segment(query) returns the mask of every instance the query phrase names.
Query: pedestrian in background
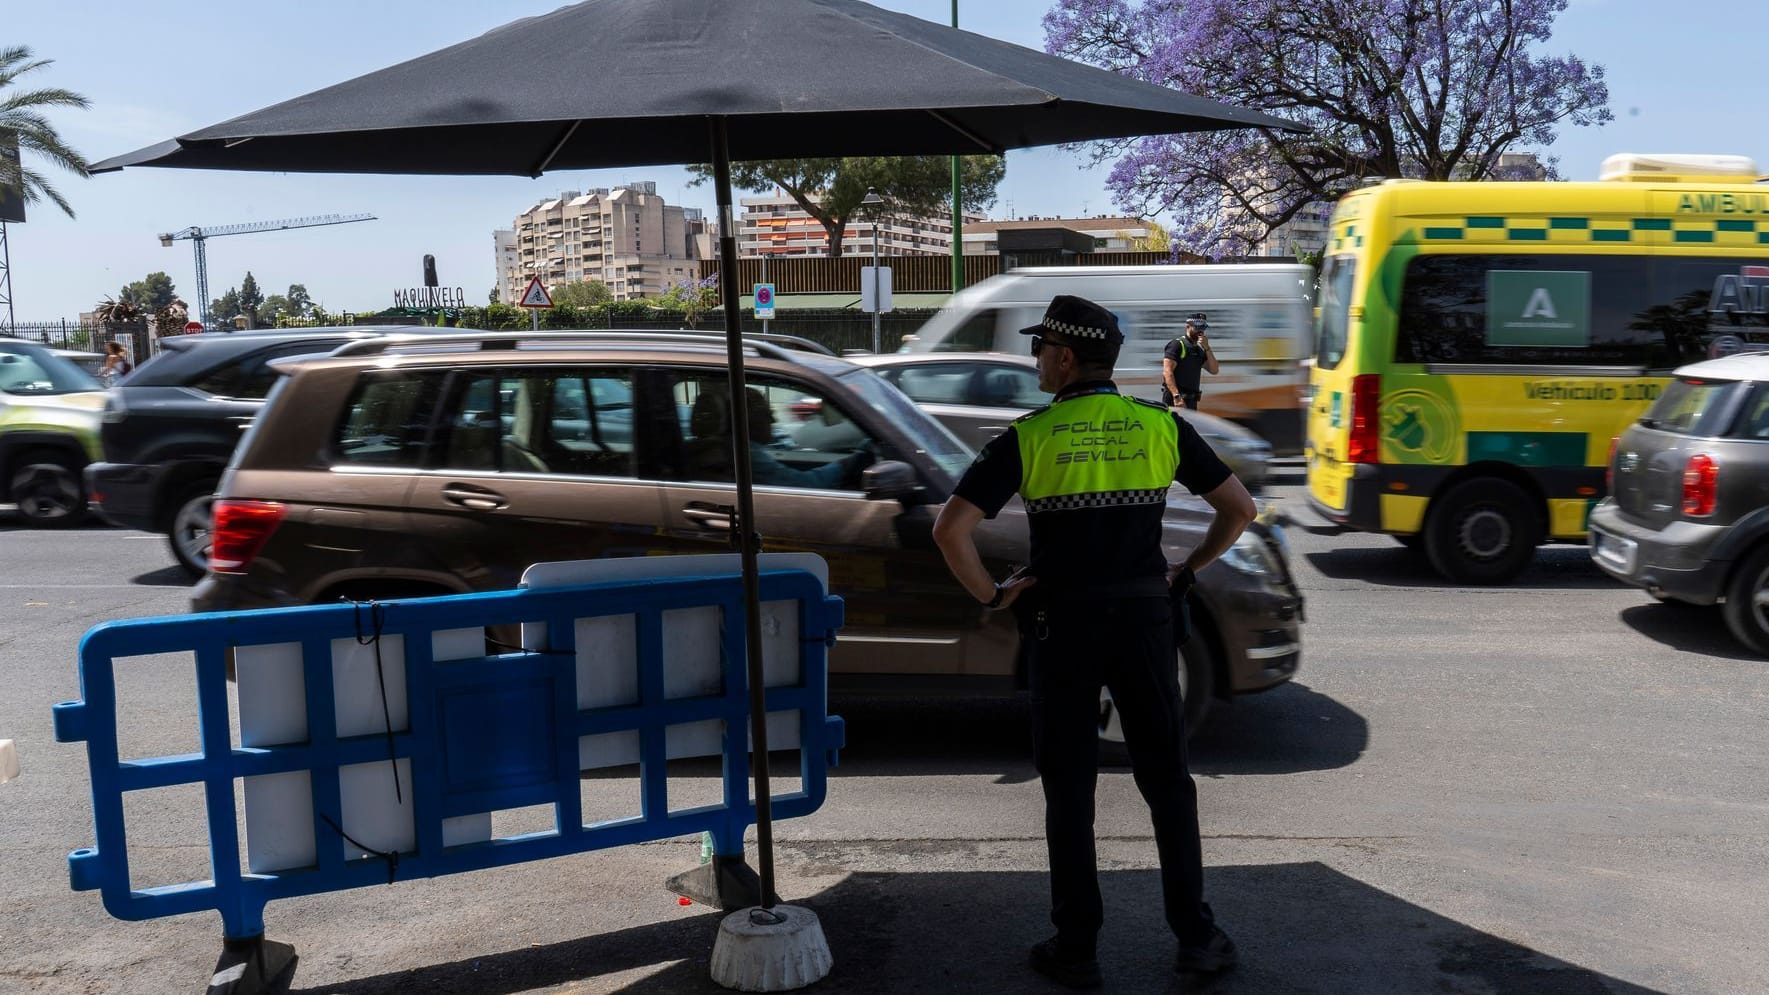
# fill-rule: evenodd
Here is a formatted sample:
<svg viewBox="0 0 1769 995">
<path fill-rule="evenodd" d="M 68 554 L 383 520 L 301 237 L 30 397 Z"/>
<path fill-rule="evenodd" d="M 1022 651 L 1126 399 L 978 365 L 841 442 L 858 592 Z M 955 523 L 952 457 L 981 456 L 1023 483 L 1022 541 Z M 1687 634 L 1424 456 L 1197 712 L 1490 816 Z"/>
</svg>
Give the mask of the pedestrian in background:
<svg viewBox="0 0 1769 995">
<path fill-rule="evenodd" d="M 1162 403 L 1168 407 L 1180 402 L 1188 409 L 1197 410 L 1201 398 L 1201 375 L 1206 371 L 1212 375 L 1219 375 L 1219 364 L 1210 347 L 1207 334 L 1208 322 L 1204 312 L 1195 312 L 1186 319 L 1183 335 L 1169 341 L 1163 350 L 1163 380 Z"/>
<path fill-rule="evenodd" d="M 1236 962 L 1236 949 L 1203 900 L 1202 859 L 1195 786 L 1187 767 L 1183 705 L 1178 686 L 1173 604 L 1183 602 L 1200 571 L 1230 547 L 1256 514 L 1248 493 L 1189 424 L 1168 408 L 1121 395 L 1111 379 L 1123 338 L 1112 313 L 1089 300 L 1065 295 L 1054 298 L 1040 324 L 1027 329 L 1042 388 L 1056 395 L 1052 403 L 1020 418 L 979 453 L 938 516 L 933 535 L 956 579 L 988 609 L 1014 608 L 1027 654 L 1034 725 L 1034 758 L 1044 791 L 1055 934 L 1030 951 L 1033 969 L 1068 987 L 1093 988 L 1102 984 L 1095 943 L 1104 919 L 1093 836 L 1100 690 L 1106 687 L 1119 711 L 1137 785 L 1149 807 L 1159 854 L 1166 921 L 1180 943 L 1175 972 L 1189 976 L 1225 970 Z M 981 560 L 973 535 L 982 518 L 993 517 L 1016 491 L 1024 499 L 1031 539 L 1030 564 L 1003 581 L 995 581 Z M 1181 564 L 1168 565 L 1161 547 L 1167 489 L 1176 480 L 1207 501 L 1216 513 L 1203 539 Z"/>
<path fill-rule="evenodd" d="M 106 355 L 99 374 L 107 387 L 113 386 L 131 371 L 133 367 L 121 343 L 116 341 L 110 341 L 105 344 Z"/>
</svg>

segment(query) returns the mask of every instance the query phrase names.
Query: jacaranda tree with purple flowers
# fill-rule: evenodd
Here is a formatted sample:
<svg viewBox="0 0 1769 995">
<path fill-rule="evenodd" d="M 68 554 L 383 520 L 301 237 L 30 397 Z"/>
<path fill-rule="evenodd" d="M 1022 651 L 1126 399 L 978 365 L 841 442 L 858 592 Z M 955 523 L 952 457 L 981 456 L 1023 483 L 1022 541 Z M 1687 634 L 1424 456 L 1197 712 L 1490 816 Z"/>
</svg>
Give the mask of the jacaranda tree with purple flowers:
<svg viewBox="0 0 1769 995">
<path fill-rule="evenodd" d="M 1548 146 L 1563 121 L 1586 127 L 1611 120 L 1603 68 L 1575 57 L 1540 53 L 1568 0 L 1061 0 L 1044 18 L 1048 51 L 1144 80 L 1288 118 L 1313 129 L 1301 135 L 1249 129 L 1142 138 L 1096 146 L 1098 159 L 1117 158 L 1108 183 L 1120 207 L 1138 213 L 1172 212 L 1175 243 L 1211 255 L 1243 253 L 1310 202 L 1330 202 L 1371 177 L 1494 179 L 1499 155 L 1521 145 Z"/>
</svg>

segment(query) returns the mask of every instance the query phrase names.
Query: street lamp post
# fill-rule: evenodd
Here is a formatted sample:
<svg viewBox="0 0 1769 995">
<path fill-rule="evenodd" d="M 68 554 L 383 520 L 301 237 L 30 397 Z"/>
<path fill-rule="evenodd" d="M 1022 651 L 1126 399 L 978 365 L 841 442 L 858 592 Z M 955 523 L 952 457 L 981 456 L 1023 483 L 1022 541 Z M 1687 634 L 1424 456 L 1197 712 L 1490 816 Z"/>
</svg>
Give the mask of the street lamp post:
<svg viewBox="0 0 1769 995">
<path fill-rule="evenodd" d="M 872 346 L 874 354 L 882 353 L 880 281 L 879 236 L 879 207 L 884 204 L 884 199 L 877 192 L 875 188 L 869 188 L 860 204 L 871 208 L 872 218 L 873 268 L 872 274 L 873 290 L 872 337 Z"/>
<path fill-rule="evenodd" d="M 951 264 L 951 293 L 955 295 L 963 289 L 964 277 L 962 240 L 963 220 L 961 181 L 961 158 L 955 155 L 950 158 L 952 207 Z M 958 29 L 958 0 L 952 0 L 951 26 Z"/>
</svg>

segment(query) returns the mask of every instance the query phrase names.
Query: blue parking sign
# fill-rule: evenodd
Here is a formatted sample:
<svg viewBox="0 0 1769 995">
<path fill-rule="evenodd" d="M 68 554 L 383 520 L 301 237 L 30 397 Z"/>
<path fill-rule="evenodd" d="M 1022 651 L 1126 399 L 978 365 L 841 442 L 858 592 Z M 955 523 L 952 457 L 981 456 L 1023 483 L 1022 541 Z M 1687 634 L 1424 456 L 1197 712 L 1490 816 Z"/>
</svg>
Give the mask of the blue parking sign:
<svg viewBox="0 0 1769 995">
<path fill-rule="evenodd" d="M 770 283 L 761 283 L 753 286 L 755 318 L 759 320 L 769 320 L 774 318 L 775 302 L 775 286 Z"/>
</svg>

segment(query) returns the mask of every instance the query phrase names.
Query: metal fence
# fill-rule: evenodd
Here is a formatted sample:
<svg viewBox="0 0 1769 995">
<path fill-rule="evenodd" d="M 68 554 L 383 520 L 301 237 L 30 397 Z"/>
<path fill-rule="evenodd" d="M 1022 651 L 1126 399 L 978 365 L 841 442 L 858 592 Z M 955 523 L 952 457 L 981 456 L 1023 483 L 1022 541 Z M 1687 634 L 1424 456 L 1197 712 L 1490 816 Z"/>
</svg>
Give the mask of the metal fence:
<svg viewBox="0 0 1769 995">
<path fill-rule="evenodd" d="M 10 335 L 0 335 L 48 347 L 96 354 L 103 353 L 105 342 L 116 341 L 124 343 L 136 365 L 159 351 L 159 343 L 145 321 L 98 323 L 85 323 L 78 320 L 35 321 L 14 323 Z"/>
<path fill-rule="evenodd" d="M 60 348 L 96 351 L 105 340 L 102 327 L 64 319 L 55 321 L 18 322 L 13 325 L 8 334 L 12 337 L 43 345 Z"/>
</svg>

